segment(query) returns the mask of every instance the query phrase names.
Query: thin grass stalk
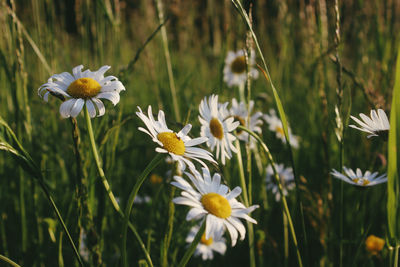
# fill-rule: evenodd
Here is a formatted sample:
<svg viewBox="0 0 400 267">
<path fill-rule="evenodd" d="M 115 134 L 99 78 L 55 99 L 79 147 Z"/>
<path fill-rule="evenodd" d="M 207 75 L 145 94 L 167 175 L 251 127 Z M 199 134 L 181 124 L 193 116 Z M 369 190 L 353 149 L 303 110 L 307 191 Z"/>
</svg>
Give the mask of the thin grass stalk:
<svg viewBox="0 0 400 267">
<path fill-rule="evenodd" d="M 237 154 L 236 152 L 237 157 L 239 170 L 240 182 L 242 189 L 244 202 L 247 208 L 248 207 L 250 206 L 247 187 L 246 182 L 241 152 L 240 143 L 238 139 L 236 139 L 235 142 L 235 146 L 237 150 Z M 249 247 L 250 265 L 251 267 L 255 267 L 256 265 L 254 247 L 254 232 L 252 223 L 248 222 L 247 223 L 248 229 Z"/>
<path fill-rule="evenodd" d="M 84 109 L 85 117 L 89 134 L 91 146 L 92 153 L 95 159 L 97 168 L 105 189 L 111 202 L 112 202 L 114 208 L 118 213 L 122 219 L 125 219 L 125 216 L 115 198 L 112 192 L 102 169 L 100 159 L 97 150 L 94 138 L 93 129 L 91 123 L 90 117 L 86 105 L 85 105 Z M 151 267 L 153 266 L 151 258 L 142 240 L 135 227 L 130 223 L 128 223 L 128 226 L 134 234 L 145 256 L 146 261 Z"/>
<path fill-rule="evenodd" d="M 267 156 L 272 168 L 274 174 L 275 180 L 279 190 L 281 197 L 283 211 L 287 217 L 288 221 L 289 227 L 295 248 L 296 248 L 297 258 L 299 266 L 302 267 L 303 265 L 299 248 L 293 223 L 289 210 L 286 199 L 285 195 L 283 193 L 283 189 L 282 185 L 280 181 L 279 175 L 276 170 L 275 163 L 273 159 L 272 155 L 266 145 L 259 136 L 250 130 L 245 127 L 239 125 L 238 128 L 239 130 L 243 130 L 245 131 L 255 138 L 259 143 L 263 149 Z"/>
<path fill-rule="evenodd" d="M 398 245 L 397 245 L 394 251 L 394 260 L 393 267 L 398 267 L 399 265 L 398 266 L 399 254 L 399 250 L 400 246 Z"/>
<path fill-rule="evenodd" d="M 300 181 L 296 171 L 296 168 L 293 155 L 293 150 L 291 145 L 290 138 L 288 132 L 288 124 L 284 110 L 283 106 L 278 93 L 273 83 L 270 75 L 269 70 L 264 57 L 262 51 L 255 33 L 252 26 L 251 21 L 244 8 L 239 0 L 230 0 L 244 20 L 251 34 L 259 54 L 263 63 L 264 68 L 260 68 L 266 79 L 269 84 L 270 84 L 278 111 L 279 116 L 282 122 L 285 138 L 286 138 L 290 156 L 291 163 L 295 180 L 296 188 L 296 195 L 298 206 L 299 207 L 302 226 L 302 231 L 304 243 L 304 247 L 307 255 L 308 248 L 308 244 L 306 230 L 305 225 L 303 208 L 302 199 L 299 188 Z"/>
<path fill-rule="evenodd" d="M 390 126 L 388 144 L 388 166 L 387 171 L 388 177 L 387 190 L 388 194 L 387 201 L 388 230 L 389 234 L 389 244 L 396 255 L 394 255 L 394 264 L 397 264 L 395 260 L 398 256 L 398 248 L 400 245 L 400 207 L 399 203 L 400 191 L 400 151 L 399 147 L 400 141 L 400 45 L 398 48 L 397 57 L 395 77 L 395 81 L 393 90 L 390 117 Z"/>
<path fill-rule="evenodd" d="M 181 261 L 179 262 L 178 267 L 183 267 L 187 264 L 194 252 L 201 239 L 201 238 L 205 231 L 206 221 L 204 218 L 203 222 L 190 246 L 186 251 Z"/>
<path fill-rule="evenodd" d="M 337 110 L 336 114 L 337 118 L 336 120 L 337 124 L 337 135 L 339 143 L 339 172 L 342 172 L 343 164 L 343 121 L 341 117 L 342 103 L 343 92 L 342 83 L 342 68 L 341 61 L 339 56 L 340 34 L 340 24 L 339 1 L 335 0 L 334 11 L 335 9 L 335 36 L 334 40 L 335 50 L 335 56 L 337 71 L 336 82 L 337 80 L 337 88 L 336 92 L 337 96 Z M 344 183 L 345 182 L 341 181 L 340 186 L 340 216 L 339 221 L 340 227 L 339 231 L 340 239 L 340 245 L 339 266 L 343 266 L 343 222 L 344 210 L 343 212 L 344 204 L 344 198 L 343 193 L 344 187 Z"/>
<path fill-rule="evenodd" d="M 14 267 L 22 267 L 10 259 L 0 254 L 0 259 L 5 262 L 9 264 Z"/>
<path fill-rule="evenodd" d="M 169 81 L 170 88 L 171 92 L 175 116 L 176 121 L 181 122 L 181 119 L 177 97 L 175 84 L 171 61 L 168 44 L 168 39 L 165 25 L 162 25 L 161 28 L 162 41 L 163 45 L 165 58 L 166 62 Z M 159 21 L 160 25 L 161 24 L 165 21 L 162 0 L 156 0 L 156 5 Z"/>
<path fill-rule="evenodd" d="M 126 207 L 125 211 L 122 235 L 122 252 L 123 266 L 128 266 L 127 259 L 126 248 L 127 232 L 128 224 L 133 205 L 134 201 L 135 198 L 141 186 L 146 179 L 148 175 L 155 167 L 159 165 L 163 158 L 163 155 L 158 153 L 148 165 L 139 177 L 137 181 L 132 189 L 128 199 L 128 203 Z"/>
<path fill-rule="evenodd" d="M 289 251 L 288 228 L 288 222 L 286 214 L 283 214 L 283 218 L 284 234 L 284 266 L 287 267 L 288 265 L 289 255 Z"/>
</svg>

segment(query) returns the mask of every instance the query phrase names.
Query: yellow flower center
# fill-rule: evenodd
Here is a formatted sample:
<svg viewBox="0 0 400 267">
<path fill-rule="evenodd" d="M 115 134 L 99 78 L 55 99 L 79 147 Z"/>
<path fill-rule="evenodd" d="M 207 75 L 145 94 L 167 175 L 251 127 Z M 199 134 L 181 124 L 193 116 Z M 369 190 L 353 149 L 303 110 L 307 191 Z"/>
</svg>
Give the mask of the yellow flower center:
<svg viewBox="0 0 400 267">
<path fill-rule="evenodd" d="M 99 93 L 101 89 L 101 85 L 95 80 L 91 78 L 80 78 L 71 83 L 67 89 L 67 93 L 73 97 L 74 98 L 90 98 L 95 96 Z"/>
<path fill-rule="evenodd" d="M 231 71 L 234 73 L 240 74 L 244 72 L 245 72 L 246 68 L 246 63 L 245 58 L 244 56 L 240 56 L 236 58 L 235 59 L 231 64 Z"/>
<path fill-rule="evenodd" d="M 220 218 L 224 219 L 228 218 L 231 214 L 232 210 L 228 200 L 224 197 L 216 193 L 209 193 L 204 195 L 203 195 L 201 199 L 201 202 L 205 210 L 206 210 L 210 213 Z"/>
<path fill-rule="evenodd" d="M 280 135 L 284 136 L 284 131 L 282 127 L 278 126 L 275 128 L 275 130 L 276 132 L 282 134 Z"/>
<path fill-rule="evenodd" d="M 163 180 L 161 176 L 160 178 L 160 176 L 156 174 L 152 174 L 150 177 L 150 183 L 154 185 L 159 184 L 161 184 Z"/>
<path fill-rule="evenodd" d="M 383 249 L 385 242 L 384 240 L 374 235 L 370 235 L 366 240 L 365 243 L 367 251 L 368 251 L 372 254 L 376 255 Z"/>
<path fill-rule="evenodd" d="M 241 126 L 245 126 L 245 121 L 242 117 L 238 116 L 234 116 L 234 119 L 239 122 Z M 237 134 L 241 134 L 242 132 L 243 131 L 239 129 L 238 131 L 237 129 Z"/>
<path fill-rule="evenodd" d="M 210 126 L 210 131 L 214 137 L 216 137 L 218 139 L 223 139 L 223 133 L 224 133 L 222 125 L 217 118 L 212 118 L 210 121 L 209 128 Z"/>
<path fill-rule="evenodd" d="M 209 239 L 206 239 L 205 237 L 205 233 L 204 233 L 201 238 L 200 243 L 205 244 L 203 245 L 210 246 L 213 242 L 213 240 L 211 236 Z"/>
<path fill-rule="evenodd" d="M 365 186 L 369 184 L 370 182 L 370 181 L 366 179 L 362 179 L 362 185 Z M 360 178 L 354 178 L 353 181 L 354 183 L 358 183 L 360 180 Z"/>
<path fill-rule="evenodd" d="M 162 132 L 157 135 L 157 139 L 162 143 L 164 148 L 169 152 L 178 155 L 184 155 L 185 151 L 185 147 L 184 143 L 175 133 L 171 132 Z"/>
</svg>

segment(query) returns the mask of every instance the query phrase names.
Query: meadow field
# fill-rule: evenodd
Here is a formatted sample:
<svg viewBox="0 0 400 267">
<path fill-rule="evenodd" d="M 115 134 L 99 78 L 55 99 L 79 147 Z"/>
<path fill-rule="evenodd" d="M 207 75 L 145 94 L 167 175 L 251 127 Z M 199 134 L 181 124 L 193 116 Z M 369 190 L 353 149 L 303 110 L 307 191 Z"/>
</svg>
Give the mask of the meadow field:
<svg viewBox="0 0 400 267">
<path fill-rule="evenodd" d="M 0 0 L 0 266 L 332 266 L 398 266 L 400 242 L 400 130 L 400 92 L 400 60 L 399 56 L 400 0 L 280 0 L 276 1 L 258 0 L 95 0 Z"/>
</svg>

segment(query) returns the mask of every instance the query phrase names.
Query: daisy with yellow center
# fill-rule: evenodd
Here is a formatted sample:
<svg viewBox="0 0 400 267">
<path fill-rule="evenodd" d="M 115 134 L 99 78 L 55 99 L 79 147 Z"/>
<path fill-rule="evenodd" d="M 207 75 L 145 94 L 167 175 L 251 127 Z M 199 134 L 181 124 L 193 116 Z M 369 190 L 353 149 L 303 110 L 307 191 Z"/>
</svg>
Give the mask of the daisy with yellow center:
<svg viewBox="0 0 400 267">
<path fill-rule="evenodd" d="M 138 106 L 139 112 L 136 112 L 137 116 L 145 123 L 147 129 L 139 127 L 139 130 L 144 132 L 151 136 L 154 142 L 161 146 L 156 148 L 156 151 L 160 153 L 166 153 L 170 155 L 173 161 L 177 161 L 183 171 L 187 164 L 190 169 L 195 169 L 195 167 L 191 160 L 199 162 L 202 166 L 207 167 L 207 165 L 202 161 L 205 160 L 216 163 L 211 153 L 203 149 L 197 147 L 196 146 L 207 141 L 207 138 L 201 137 L 192 139 L 187 135 L 192 128 L 191 124 L 187 124 L 182 130 L 176 133 L 169 129 L 166 123 L 164 112 L 161 109 L 158 114 L 158 121 L 154 119 L 151 106 L 148 106 L 148 116 L 146 116 Z"/>
<path fill-rule="evenodd" d="M 284 196 L 287 196 L 289 191 L 295 188 L 295 183 L 294 179 L 293 170 L 291 167 L 285 168 L 286 167 L 282 164 L 276 164 L 275 167 L 280 179 L 280 182 L 282 186 L 282 191 Z M 275 195 L 275 199 L 277 202 L 281 200 L 281 195 L 278 186 L 275 181 L 274 177 L 274 173 L 271 165 L 268 165 L 266 169 L 266 181 L 267 187 L 266 185 L 267 190 L 271 190 L 271 192 Z"/>
<path fill-rule="evenodd" d="M 221 237 L 225 230 L 229 232 L 233 246 L 235 245 L 239 234 L 242 241 L 245 237 L 246 230 L 243 224 L 238 218 L 241 218 L 253 223 L 258 223 L 247 214 L 258 208 L 258 204 L 247 208 L 235 199 L 240 195 L 242 191 L 240 187 L 236 187 L 231 192 L 226 185 L 221 184 L 221 176 L 216 173 L 212 178 L 208 169 L 203 167 L 203 176 L 198 171 L 194 170 L 193 175 L 187 172 L 184 172 L 194 186 L 194 187 L 180 176 L 174 176 L 174 180 L 171 184 L 183 190 L 180 197 L 176 198 L 172 201 L 176 204 L 187 205 L 193 208 L 188 213 L 186 219 L 188 220 L 204 218 L 206 223 L 205 234 L 205 239 Z"/>
<path fill-rule="evenodd" d="M 247 108 L 245 103 L 242 101 L 239 103 L 234 97 L 232 100 L 232 105 L 230 111 L 231 116 L 243 126 L 256 133 L 261 134 L 262 131 L 261 128 L 263 121 L 261 120 L 262 114 L 261 112 L 257 112 L 250 116 L 249 115 L 252 111 L 254 107 L 254 101 L 250 100 L 248 108 Z M 256 141 L 254 137 L 249 137 L 248 133 L 244 131 L 237 131 L 237 138 L 242 141 L 249 143 L 250 148 L 253 149 L 256 147 Z"/>
<path fill-rule="evenodd" d="M 334 169 L 331 173 L 334 177 L 344 181 L 350 184 L 356 185 L 362 187 L 371 186 L 387 182 L 387 178 L 386 174 L 385 174 L 378 176 L 378 172 L 371 173 L 370 171 L 366 171 L 364 175 L 358 167 L 355 172 L 351 169 L 344 167 L 343 168 L 345 174 L 340 173 Z"/>
<path fill-rule="evenodd" d="M 229 51 L 225 60 L 225 66 L 223 71 L 224 75 L 224 80 L 230 88 L 235 85 L 238 86 L 242 86 L 245 84 L 247 77 L 247 69 L 245 55 L 244 50 L 239 50 L 235 52 L 233 51 Z M 255 54 L 253 50 L 249 56 L 250 74 L 253 79 L 258 78 L 258 71 L 253 67 L 255 64 Z"/>
<path fill-rule="evenodd" d="M 87 107 L 90 117 L 101 116 L 105 114 L 105 108 L 103 102 L 99 99 L 105 99 L 109 100 L 115 105 L 119 102 L 120 98 L 119 93 L 125 89 L 124 85 L 114 76 L 108 76 L 104 77 L 104 74 L 111 66 L 103 66 L 98 70 L 93 72 L 89 70 L 82 71 L 84 65 L 80 65 L 72 69 L 72 74 L 65 72 L 51 76 L 48 80 L 48 82 L 42 85 L 38 90 L 38 94 L 47 102 L 50 94 L 61 97 L 66 100 L 61 104 L 59 111 L 63 118 L 76 117 L 80 112 L 85 104 Z"/>
<path fill-rule="evenodd" d="M 284 143 L 286 143 L 286 140 L 281 120 L 277 117 L 275 110 L 271 109 L 268 114 L 263 114 L 263 118 L 266 122 L 270 131 L 275 132 L 277 138 L 281 140 Z M 291 146 L 294 148 L 298 148 L 299 146 L 299 137 L 292 134 L 291 129 L 289 126 L 288 131 Z"/>
<path fill-rule="evenodd" d="M 209 97 L 208 102 L 206 97 L 200 102 L 199 111 L 200 115 L 199 118 L 201 125 L 201 136 L 208 138 L 207 144 L 213 152 L 216 147 L 216 158 L 221 157 L 222 164 L 225 164 L 225 158 L 231 159 L 233 151 L 235 154 L 237 151 L 232 142 L 237 139 L 232 133 L 240 123 L 234 120 L 234 119 L 229 113 L 227 107 L 229 103 L 219 104 L 218 101 L 218 95 L 213 95 Z"/>
<path fill-rule="evenodd" d="M 217 237 L 206 239 L 205 234 L 203 234 L 201 238 L 200 243 L 198 244 L 194 253 L 195 256 L 201 256 L 203 261 L 208 260 L 212 260 L 214 257 L 214 251 L 219 253 L 222 255 L 224 255 L 226 251 L 226 242 L 225 238 L 221 237 Z M 190 244 L 194 241 L 196 235 L 200 228 L 199 226 L 195 226 L 193 227 L 192 227 L 186 239 L 186 242 Z"/>
</svg>

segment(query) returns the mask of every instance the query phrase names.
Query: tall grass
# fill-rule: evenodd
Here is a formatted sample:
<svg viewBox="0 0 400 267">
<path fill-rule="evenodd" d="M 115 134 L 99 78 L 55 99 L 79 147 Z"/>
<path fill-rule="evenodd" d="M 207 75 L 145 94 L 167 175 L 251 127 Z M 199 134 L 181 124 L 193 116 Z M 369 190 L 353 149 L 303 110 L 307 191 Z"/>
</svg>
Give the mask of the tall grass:
<svg viewBox="0 0 400 267">
<path fill-rule="evenodd" d="M 107 116 L 93 119 L 93 136 L 105 176 L 122 211 L 126 209 L 130 193 L 138 178 L 155 154 L 153 144 L 136 128 L 143 125 L 134 114 L 138 107 L 156 106 L 165 111 L 169 124 L 176 131 L 185 120 L 193 125 L 192 135 L 199 133 L 198 106 L 204 96 L 218 92 L 222 101 L 238 98 L 237 91 L 223 84 L 222 71 L 227 51 L 245 48 L 250 21 L 241 18 L 231 1 L 163 1 L 162 14 L 155 1 L 132 1 L 110 0 L 88 1 L 10 1 L 0 0 L 0 114 L 32 160 L 24 161 L 25 155 L 16 145 L 5 126 L 0 128 L 0 256 L 23 266 L 79 266 L 74 250 L 41 185 L 26 170 L 32 162 L 60 213 L 78 252 L 83 230 L 94 229 L 98 237 L 90 254 L 97 250 L 105 266 L 122 265 L 121 241 L 123 218 L 117 214 L 98 175 L 98 167 L 91 153 L 90 133 L 85 126 L 84 115 L 77 116 L 76 122 L 61 119 L 58 112 L 60 101 L 53 97 L 46 104 L 37 95 L 37 88 L 53 74 L 68 71 L 80 63 L 93 70 L 105 64 L 112 66 L 108 74 L 118 76 L 127 89 L 121 96 L 121 102 L 114 108 L 106 102 Z M 261 139 L 268 147 L 275 162 L 290 165 L 295 169 L 299 198 L 291 191 L 287 197 L 287 207 L 291 214 L 304 266 L 374 266 L 390 264 L 389 245 L 377 257 L 370 254 L 363 248 L 366 237 L 372 234 L 388 239 L 393 248 L 398 247 L 397 219 L 395 209 L 396 161 L 393 157 L 396 130 L 391 131 L 388 144 L 376 139 L 367 139 L 356 130 L 346 128 L 348 114 L 368 113 L 371 108 L 382 108 L 390 112 L 392 126 L 398 122 L 394 87 L 400 11 L 399 1 L 343 1 L 337 6 L 341 20 L 336 19 L 335 6 L 332 1 L 236 1 L 248 15 L 251 9 L 251 32 L 258 42 L 258 63 L 270 71 L 267 82 L 262 77 L 251 81 L 244 98 L 256 100 L 256 109 L 264 113 L 277 106 L 282 119 L 301 140 L 299 149 L 295 150 L 283 145 L 264 124 Z M 294 242 L 286 242 L 281 205 L 265 187 L 265 167 L 268 160 L 260 148 L 257 155 L 251 153 L 240 143 L 242 165 L 235 159 L 219 169 L 230 187 L 240 185 L 244 175 L 248 203 L 262 206 L 251 215 L 259 222 L 254 227 L 253 242 L 240 242 L 233 248 L 228 247 L 226 254 L 206 263 L 195 257 L 190 258 L 187 266 L 248 265 L 251 259 L 259 266 L 281 265 L 298 266 L 298 256 Z M 174 167 L 163 162 L 151 172 L 164 178 L 160 185 L 145 180 L 137 195 L 152 197 L 151 203 L 133 204 L 126 244 L 126 259 L 130 266 L 146 265 L 150 258 L 154 266 L 175 266 L 189 259 L 185 238 L 191 224 L 185 220 L 187 209 L 173 206 L 171 200 L 177 193 L 169 185 L 172 176 L 165 174 Z M 389 171 L 389 186 L 378 186 L 363 191 L 329 177 L 331 168 L 343 165 L 382 172 Z M 338 72 L 344 93 L 341 113 L 344 130 L 340 144 L 335 138 Z M 340 45 L 334 43 L 336 23 L 340 23 Z M 94 260 L 83 260 L 83 264 L 95 266 Z M 87 220 L 81 217 L 89 211 L 92 218 Z M 389 216 L 389 227 L 383 218 Z M 340 57 L 335 57 L 337 47 Z"/>
</svg>

